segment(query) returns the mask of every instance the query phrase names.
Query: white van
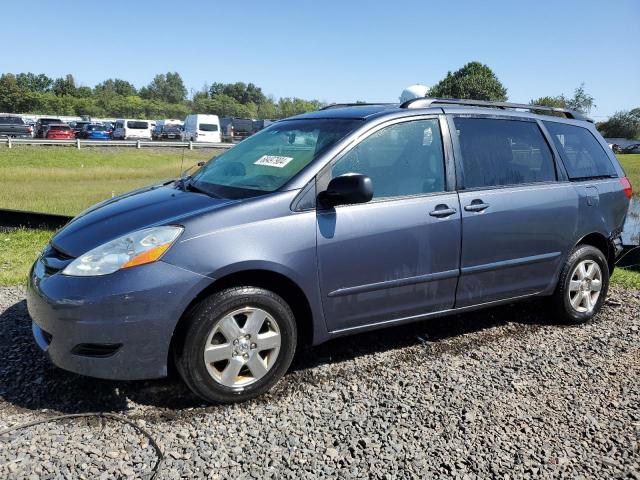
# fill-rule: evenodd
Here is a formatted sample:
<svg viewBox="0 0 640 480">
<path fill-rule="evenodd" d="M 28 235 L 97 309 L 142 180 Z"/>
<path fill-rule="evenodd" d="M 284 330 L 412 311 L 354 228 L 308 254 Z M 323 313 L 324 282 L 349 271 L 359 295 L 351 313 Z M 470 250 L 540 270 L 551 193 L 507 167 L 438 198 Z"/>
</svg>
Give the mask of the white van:
<svg viewBox="0 0 640 480">
<path fill-rule="evenodd" d="M 150 121 L 146 120 L 128 119 L 118 119 L 115 123 L 114 130 L 112 135 L 113 139 L 128 140 L 151 140 L 152 138 L 151 132 L 152 128 Z"/>
<path fill-rule="evenodd" d="M 217 115 L 195 114 L 187 116 L 184 121 L 183 139 L 187 141 L 202 142 L 221 142 L 220 122 Z"/>
</svg>

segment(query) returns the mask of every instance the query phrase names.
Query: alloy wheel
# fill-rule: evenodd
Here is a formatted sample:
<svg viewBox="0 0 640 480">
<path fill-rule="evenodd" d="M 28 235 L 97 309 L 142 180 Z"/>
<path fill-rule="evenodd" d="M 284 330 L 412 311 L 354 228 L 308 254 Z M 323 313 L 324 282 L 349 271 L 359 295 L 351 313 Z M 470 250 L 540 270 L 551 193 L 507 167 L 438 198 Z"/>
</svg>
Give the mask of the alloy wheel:
<svg viewBox="0 0 640 480">
<path fill-rule="evenodd" d="M 204 348 L 203 357 L 207 370 L 213 379 L 224 386 L 232 388 L 244 387 L 252 384 L 264 377 L 276 362 L 280 350 L 281 340 L 280 329 L 274 317 L 264 310 L 253 307 L 246 307 L 227 314 L 216 323 L 209 334 Z"/>
<path fill-rule="evenodd" d="M 587 259 L 578 263 L 571 275 L 568 292 L 570 303 L 574 310 L 580 313 L 589 313 L 593 311 L 600 295 L 602 287 L 602 271 L 598 263 L 593 260 Z"/>
</svg>

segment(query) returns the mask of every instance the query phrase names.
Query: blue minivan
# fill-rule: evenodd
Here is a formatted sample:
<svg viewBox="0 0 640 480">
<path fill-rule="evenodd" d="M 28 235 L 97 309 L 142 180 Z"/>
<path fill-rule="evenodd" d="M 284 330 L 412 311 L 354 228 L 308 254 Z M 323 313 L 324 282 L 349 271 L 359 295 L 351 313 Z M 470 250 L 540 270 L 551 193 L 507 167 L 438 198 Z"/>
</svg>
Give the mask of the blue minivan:
<svg viewBox="0 0 640 480">
<path fill-rule="evenodd" d="M 55 235 L 33 266 L 29 277 L 28 302 L 35 340 L 57 366 L 81 374 L 110 379 L 147 379 L 165 376 L 172 361 L 186 383 L 199 397 L 218 403 L 249 399 L 270 389 L 287 370 L 299 345 L 315 345 L 337 336 L 501 304 L 536 296 L 546 296 L 554 318 L 576 323 L 590 320 L 602 307 L 615 261 L 621 249 L 620 237 L 632 189 L 618 161 L 592 123 L 576 112 L 537 106 L 421 97 L 398 105 L 337 105 L 277 122 L 207 163 L 192 175 L 111 198 L 80 214 Z"/>
</svg>

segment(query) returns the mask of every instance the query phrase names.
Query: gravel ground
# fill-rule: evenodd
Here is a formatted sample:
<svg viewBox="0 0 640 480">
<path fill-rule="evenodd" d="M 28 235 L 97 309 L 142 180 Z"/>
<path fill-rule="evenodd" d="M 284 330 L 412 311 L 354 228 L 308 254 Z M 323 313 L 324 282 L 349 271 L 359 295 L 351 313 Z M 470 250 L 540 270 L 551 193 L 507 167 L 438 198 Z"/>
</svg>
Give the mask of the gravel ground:
<svg viewBox="0 0 640 480">
<path fill-rule="evenodd" d="M 614 289 L 603 313 L 592 323 L 578 327 L 559 326 L 544 314 L 539 302 L 531 302 L 340 339 L 298 355 L 291 370 L 271 394 L 238 406 L 204 406 L 175 379 L 144 382 L 112 382 L 81 377 L 52 367 L 32 342 L 22 289 L 0 288 L 0 429 L 63 413 L 106 411 L 119 413 L 149 431 L 166 454 L 157 478 L 203 477 L 210 478 L 413 478 L 417 477 L 516 478 L 527 477 L 640 478 L 640 292 Z M 34 426 L 0 437 L 0 478 L 149 478 L 158 457 L 148 438 L 136 428 L 113 419 L 75 418 Z"/>
</svg>

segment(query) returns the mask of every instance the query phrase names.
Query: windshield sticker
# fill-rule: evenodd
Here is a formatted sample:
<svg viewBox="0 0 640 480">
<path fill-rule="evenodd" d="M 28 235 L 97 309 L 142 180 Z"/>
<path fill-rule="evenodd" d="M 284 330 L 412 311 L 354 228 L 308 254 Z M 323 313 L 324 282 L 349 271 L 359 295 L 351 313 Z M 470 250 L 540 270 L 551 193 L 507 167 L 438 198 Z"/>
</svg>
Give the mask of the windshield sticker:
<svg viewBox="0 0 640 480">
<path fill-rule="evenodd" d="M 278 156 L 272 155 L 264 155 L 253 164 L 258 165 L 269 166 L 278 168 L 282 168 L 284 167 L 293 160 L 293 157 Z"/>
</svg>

